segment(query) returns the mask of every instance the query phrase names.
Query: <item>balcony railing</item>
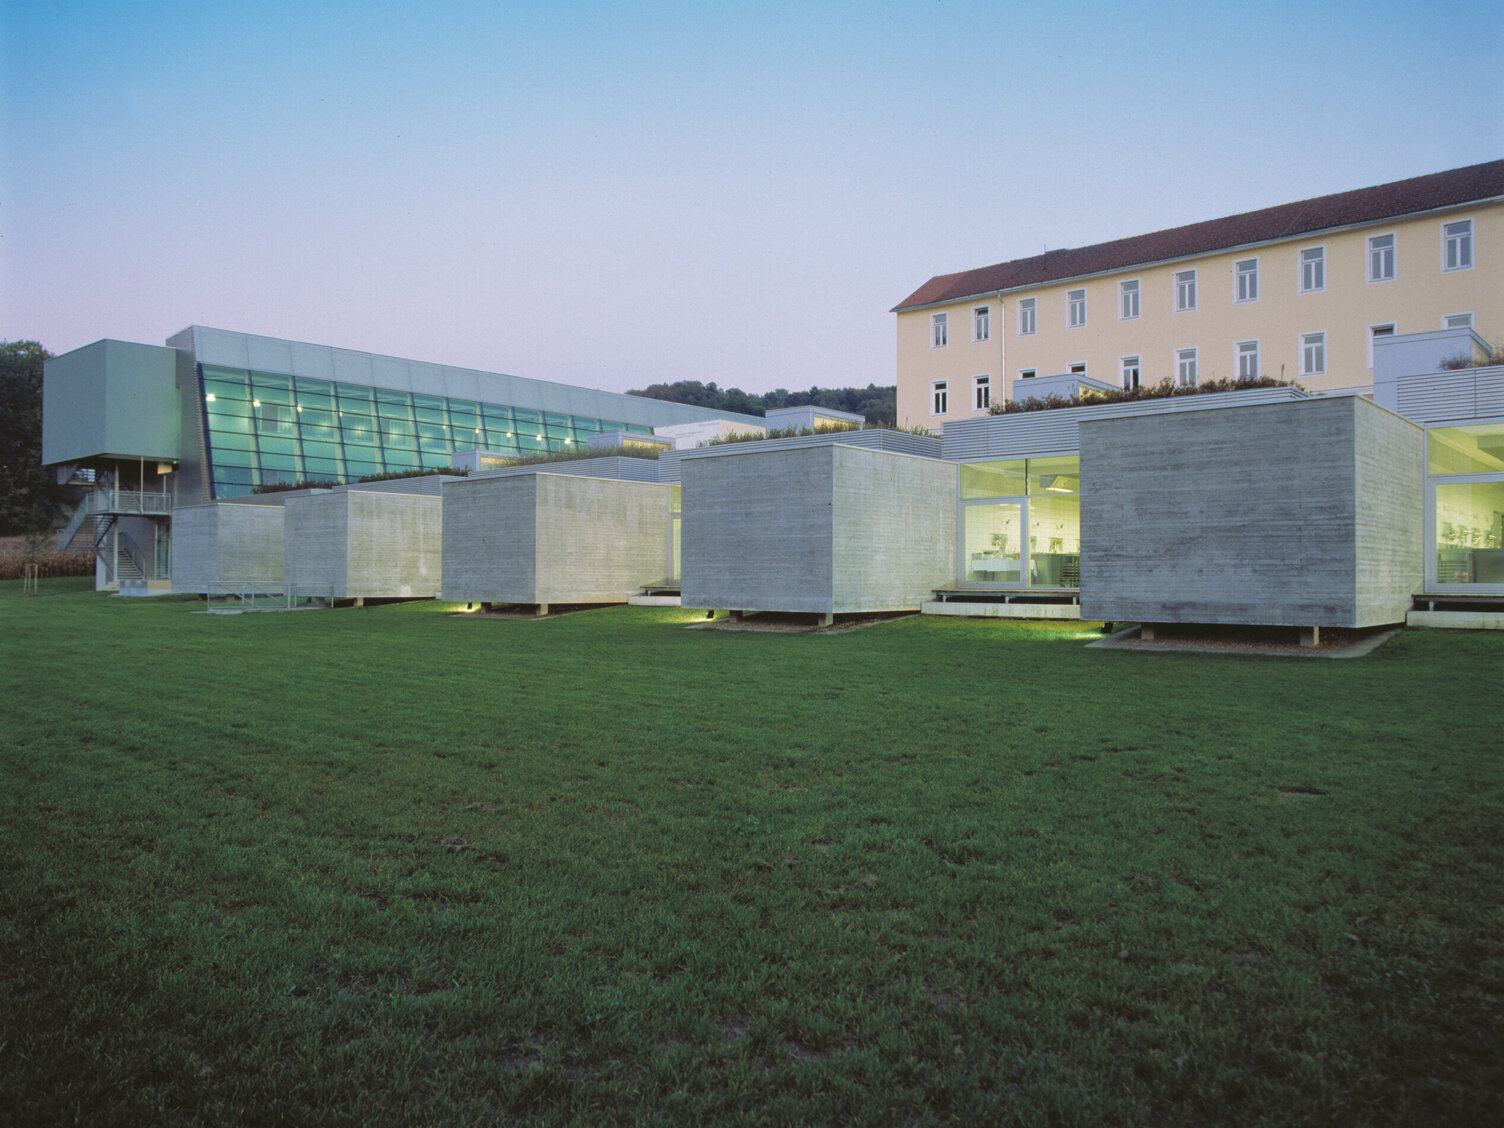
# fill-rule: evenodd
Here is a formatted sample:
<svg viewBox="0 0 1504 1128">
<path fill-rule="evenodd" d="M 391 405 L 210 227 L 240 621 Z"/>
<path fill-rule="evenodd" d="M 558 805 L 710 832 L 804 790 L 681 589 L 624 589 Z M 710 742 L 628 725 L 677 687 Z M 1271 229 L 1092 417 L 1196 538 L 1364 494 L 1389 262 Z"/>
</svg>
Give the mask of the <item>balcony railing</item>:
<svg viewBox="0 0 1504 1128">
<path fill-rule="evenodd" d="M 172 507 L 172 498 L 170 494 L 155 492 L 144 492 L 113 489 L 97 491 L 90 495 L 89 502 L 93 513 L 125 515 L 170 515 Z"/>
</svg>

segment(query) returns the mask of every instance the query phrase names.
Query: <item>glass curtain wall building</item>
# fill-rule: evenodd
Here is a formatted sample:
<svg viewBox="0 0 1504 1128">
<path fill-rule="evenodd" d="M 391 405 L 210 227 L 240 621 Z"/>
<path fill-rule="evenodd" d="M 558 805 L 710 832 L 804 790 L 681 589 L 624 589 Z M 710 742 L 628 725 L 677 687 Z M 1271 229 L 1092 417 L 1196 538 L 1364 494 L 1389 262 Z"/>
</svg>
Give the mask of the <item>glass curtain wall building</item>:
<svg viewBox="0 0 1504 1128">
<path fill-rule="evenodd" d="M 591 435 L 603 432 L 651 433 L 654 427 L 728 418 L 737 423 L 760 424 L 761 419 L 629 395 L 194 326 L 167 341 L 178 357 L 177 383 L 182 393 L 183 482 L 179 483 L 178 503 L 245 496 L 261 487 L 301 482 L 348 483 L 370 476 L 426 469 L 447 471 L 457 450 L 483 450 L 506 458 L 583 449 Z"/>
<path fill-rule="evenodd" d="M 511 457 L 582 449 L 590 435 L 612 429 L 651 433 L 651 427 L 595 417 L 322 379 L 202 364 L 199 371 L 210 474 L 215 498 L 224 498 L 252 492 L 256 487 L 301 481 L 350 482 L 367 476 L 426 468 L 447 471 L 455 450 L 480 449 Z"/>
<path fill-rule="evenodd" d="M 646 434 L 659 427 L 707 424 L 745 429 L 762 426 L 762 418 L 611 392 L 193 325 L 158 346 L 105 339 L 48 360 L 44 379 L 43 461 L 65 479 L 93 489 L 58 539 L 65 546 L 92 547 L 99 562 L 98 586 L 169 580 L 172 510 L 250 494 L 259 488 L 302 482 L 346 484 L 377 475 L 423 470 L 446 471 L 459 451 L 482 450 L 501 458 L 572 451 L 597 433 Z"/>
</svg>

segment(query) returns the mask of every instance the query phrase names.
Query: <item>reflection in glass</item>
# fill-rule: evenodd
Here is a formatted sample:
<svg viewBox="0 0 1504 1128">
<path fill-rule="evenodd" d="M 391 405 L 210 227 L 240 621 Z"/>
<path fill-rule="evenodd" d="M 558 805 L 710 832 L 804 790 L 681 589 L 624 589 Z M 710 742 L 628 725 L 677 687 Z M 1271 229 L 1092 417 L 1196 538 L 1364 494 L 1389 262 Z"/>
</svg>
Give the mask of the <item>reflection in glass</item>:
<svg viewBox="0 0 1504 1128">
<path fill-rule="evenodd" d="M 398 469 L 443 468 L 455 450 L 479 448 L 510 455 L 570 450 L 590 433 L 606 430 L 652 431 L 641 425 L 551 413 L 475 401 L 272 373 L 202 366 L 208 444 L 216 498 L 248 493 L 254 485 L 294 480 L 298 472 L 343 482 Z M 298 467 L 299 444 L 306 462 Z"/>
<path fill-rule="evenodd" d="M 1025 493 L 1025 460 L 1013 460 L 970 463 L 963 463 L 960 472 L 961 498 L 1001 497 L 1016 496 Z"/>
<path fill-rule="evenodd" d="M 1030 458 L 1027 464 L 1027 492 L 1032 495 L 1042 493 L 1076 493 L 1079 488 L 1079 457 L 1074 455 L 1042 458 Z"/>
<path fill-rule="evenodd" d="M 1463 483 L 1438 483 L 1435 488 L 1436 577 L 1439 584 L 1479 584 L 1504 585 L 1504 481 Z"/>
<path fill-rule="evenodd" d="M 1428 473 L 1434 475 L 1467 474 L 1504 472 L 1504 424 L 1495 423 L 1427 429 Z"/>
<path fill-rule="evenodd" d="M 1031 498 L 1028 503 L 1028 516 L 1031 586 L 1048 587 L 1079 587 L 1079 495 L 1048 495 Z"/>
<path fill-rule="evenodd" d="M 1022 506 L 1018 503 L 1006 503 L 997 505 L 974 505 L 965 507 L 964 540 L 965 580 L 975 582 L 1018 583 L 1022 575 L 1022 549 L 1020 536 Z"/>
</svg>

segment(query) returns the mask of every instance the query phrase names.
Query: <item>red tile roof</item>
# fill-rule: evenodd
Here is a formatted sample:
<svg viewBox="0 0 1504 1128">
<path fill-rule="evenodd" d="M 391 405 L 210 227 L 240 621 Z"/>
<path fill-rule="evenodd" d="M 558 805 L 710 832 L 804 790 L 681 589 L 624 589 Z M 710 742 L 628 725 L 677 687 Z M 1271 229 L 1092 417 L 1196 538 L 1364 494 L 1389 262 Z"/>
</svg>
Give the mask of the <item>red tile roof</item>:
<svg viewBox="0 0 1504 1128">
<path fill-rule="evenodd" d="M 892 312 L 1075 277 L 1079 277 L 1319 231 L 1504 196 L 1504 159 L 1370 187 L 1324 196 L 1085 247 L 1048 251 L 1044 254 L 932 278 L 895 307 Z"/>
</svg>

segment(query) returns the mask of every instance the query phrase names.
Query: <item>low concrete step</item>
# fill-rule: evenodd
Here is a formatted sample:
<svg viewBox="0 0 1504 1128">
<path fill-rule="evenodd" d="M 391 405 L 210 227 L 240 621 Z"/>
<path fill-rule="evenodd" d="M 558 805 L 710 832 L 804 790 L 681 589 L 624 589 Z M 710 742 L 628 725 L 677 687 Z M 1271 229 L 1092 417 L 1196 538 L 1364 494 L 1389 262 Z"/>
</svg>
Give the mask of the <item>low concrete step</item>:
<svg viewBox="0 0 1504 1128">
<path fill-rule="evenodd" d="M 1021 619 L 1081 620 L 1079 603 L 1039 603 L 963 602 L 952 599 L 944 601 L 935 600 L 924 602 L 920 609 L 923 614 Z"/>
<path fill-rule="evenodd" d="M 121 596 L 142 597 L 168 595 L 172 594 L 172 587 L 171 580 L 163 579 L 159 580 L 129 579 L 122 578 L 117 594 Z"/>
<path fill-rule="evenodd" d="M 1406 626 L 1446 629 L 1487 630 L 1504 630 L 1504 611 L 1480 610 L 1428 611 L 1412 610 L 1406 616 Z"/>
</svg>

